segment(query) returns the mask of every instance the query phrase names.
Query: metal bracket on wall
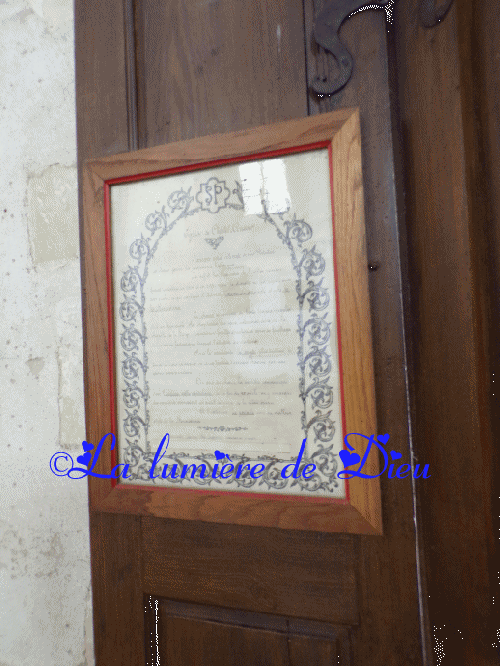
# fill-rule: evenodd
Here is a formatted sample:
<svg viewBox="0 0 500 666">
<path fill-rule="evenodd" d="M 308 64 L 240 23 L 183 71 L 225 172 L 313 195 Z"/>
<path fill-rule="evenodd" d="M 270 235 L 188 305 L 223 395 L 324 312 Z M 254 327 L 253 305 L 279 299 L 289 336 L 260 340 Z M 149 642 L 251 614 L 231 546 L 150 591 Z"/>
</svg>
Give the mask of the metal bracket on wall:
<svg viewBox="0 0 500 666">
<path fill-rule="evenodd" d="M 443 20 L 454 0 L 446 0 L 438 7 L 436 7 L 436 0 L 421 0 L 419 8 L 419 15 L 422 26 L 428 28 L 433 27 Z"/>
<path fill-rule="evenodd" d="M 345 86 L 351 77 L 353 66 L 353 61 L 352 57 L 339 38 L 338 31 L 346 18 L 364 8 L 381 8 L 389 4 L 390 0 L 373 0 L 369 2 L 365 0 L 326 0 L 322 9 L 317 12 L 314 22 L 313 31 L 315 41 L 322 47 L 333 55 L 339 68 L 339 74 L 332 80 L 328 80 L 328 77 L 316 77 L 311 86 L 315 93 L 322 96 L 334 94 Z"/>
</svg>

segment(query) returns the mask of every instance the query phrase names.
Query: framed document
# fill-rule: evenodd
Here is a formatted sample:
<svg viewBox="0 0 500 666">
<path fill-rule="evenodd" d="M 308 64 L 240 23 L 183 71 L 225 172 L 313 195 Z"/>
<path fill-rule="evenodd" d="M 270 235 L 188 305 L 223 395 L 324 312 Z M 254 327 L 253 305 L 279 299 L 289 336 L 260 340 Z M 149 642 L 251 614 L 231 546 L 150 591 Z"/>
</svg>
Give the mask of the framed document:
<svg viewBox="0 0 500 666">
<path fill-rule="evenodd" d="M 87 422 L 89 442 L 109 436 L 89 477 L 91 502 L 98 509 L 187 519 L 326 531 L 381 533 L 379 478 L 342 478 L 339 454 L 349 433 L 376 434 L 374 388 L 364 226 L 359 118 L 356 110 L 346 109 L 329 114 L 223 135 L 212 136 L 87 162 L 83 173 L 83 246 L 85 290 Z M 374 451 L 367 459 L 362 472 L 375 477 L 378 463 Z M 365 438 L 356 439 L 356 450 L 363 456 Z"/>
</svg>

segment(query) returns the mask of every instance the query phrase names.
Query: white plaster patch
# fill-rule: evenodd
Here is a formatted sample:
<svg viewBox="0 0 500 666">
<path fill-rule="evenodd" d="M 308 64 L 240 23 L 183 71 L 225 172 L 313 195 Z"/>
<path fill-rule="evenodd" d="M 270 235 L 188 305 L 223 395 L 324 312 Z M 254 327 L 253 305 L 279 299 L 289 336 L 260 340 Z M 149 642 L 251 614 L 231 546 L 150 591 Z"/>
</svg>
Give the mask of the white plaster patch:
<svg viewBox="0 0 500 666">
<path fill-rule="evenodd" d="M 35 265 L 47 261 L 60 261 L 78 257 L 79 235 L 77 197 L 77 172 L 75 168 L 58 165 L 53 165 L 45 169 L 40 175 L 29 177 L 28 186 L 28 223 L 30 246 L 32 258 Z"/>
<path fill-rule="evenodd" d="M 38 14 L 40 18 L 44 18 L 43 6 L 44 4 L 43 0 L 28 0 L 28 3 L 32 9 L 34 13 Z"/>
<path fill-rule="evenodd" d="M 45 364 L 44 360 L 40 356 L 35 358 L 31 358 L 26 361 L 26 364 L 29 368 L 33 375 L 38 376 Z"/>
<path fill-rule="evenodd" d="M 65 0 L 30 0 L 30 4 L 35 8 L 35 4 L 40 6 L 41 13 L 49 31 L 54 34 L 64 34 L 64 31 L 73 31 L 73 6 Z"/>
<path fill-rule="evenodd" d="M 89 584 L 85 598 L 86 606 L 85 611 L 84 634 L 84 666 L 94 666 L 95 662 L 94 653 L 93 630 L 93 614 L 91 590 L 90 584 Z"/>
<path fill-rule="evenodd" d="M 81 453 L 81 443 L 85 439 L 84 416 L 83 387 L 83 368 L 81 360 L 75 353 L 71 345 L 67 344 L 58 348 L 57 352 L 59 373 L 59 391 L 58 395 L 59 413 L 59 445 L 63 451 L 77 450 Z"/>
</svg>

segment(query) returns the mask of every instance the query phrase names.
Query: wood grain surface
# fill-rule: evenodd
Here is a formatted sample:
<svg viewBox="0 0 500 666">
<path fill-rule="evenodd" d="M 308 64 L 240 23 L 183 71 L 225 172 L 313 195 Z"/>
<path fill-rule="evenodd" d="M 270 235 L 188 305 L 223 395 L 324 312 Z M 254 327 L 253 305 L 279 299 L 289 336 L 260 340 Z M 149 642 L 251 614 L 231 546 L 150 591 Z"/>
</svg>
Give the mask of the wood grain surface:
<svg viewBox="0 0 500 666">
<path fill-rule="evenodd" d="M 139 122 L 139 148 L 150 147 L 207 135 L 239 130 L 307 115 L 307 100 L 304 94 L 305 70 L 302 0 L 257 0 L 236 3 L 231 0 L 222 0 L 203 2 L 136 0 L 135 5 L 135 20 Z"/>
<path fill-rule="evenodd" d="M 335 98 L 320 100 L 309 94 L 308 86 L 322 65 L 332 67 L 331 60 L 317 51 L 312 40 L 313 0 L 265 1 L 150 2 L 75 0 L 79 174 L 85 159 L 96 159 L 136 149 L 135 135 L 141 148 L 286 120 L 346 107 L 360 108 L 362 160 L 370 300 L 378 431 L 390 434 L 390 443 L 403 454 L 402 463 L 411 461 L 407 367 L 402 302 L 405 247 L 396 187 L 398 174 L 394 167 L 393 112 L 387 27 L 383 11 L 367 10 L 347 20 L 340 33 L 356 62 L 351 81 Z M 421 645 L 419 621 L 426 604 L 419 590 L 413 492 L 410 480 L 381 479 L 384 536 L 361 536 L 212 523 L 101 512 L 93 504 L 90 515 L 94 617 L 97 665 L 146 663 L 146 648 L 154 637 L 153 618 L 139 594 L 117 599 L 112 571 L 122 582 L 136 580 L 143 593 L 155 594 L 155 589 L 200 606 L 209 603 L 233 608 L 253 604 L 253 610 L 280 614 L 295 606 L 295 617 L 310 621 L 317 599 L 322 619 L 350 627 L 350 640 L 340 645 L 342 664 L 393 666 L 421 666 L 430 654 L 425 636 Z M 102 340 L 85 330 L 87 440 L 109 431 L 107 423 L 98 421 L 106 410 L 107 393 L 99 394 L 92 386 L 105 386 L 106 378 L 88 361 Z M 204 571 L 209 591 L 212 579 L 225 596 L 211 602 L 190 578 L 189 571 Z M 227 581 L 216 558 L 209 555 L 212 534 L 218 551 L 230 555 L 233 574 Z M 85 239 L 82 243 L 84 308 L 87 312 L 87 275 L 98 270 L 85 260 Z M 281 562 L 290 568 L 294 585 L 284 586 L 284 572 L 273 587 L 273 574 Z M 256 561 L 249 564 L 248 542 L 255 544 Z M 301 643 L 296 653 L 314 654 Z M 156 561 L 161 581 L 150 573 Z M 138 520 L 141 526 L 139 547 L 135 539 Z M 127 648 L 127 659 L 117 644 L 120 640 Z M 89 183 L 90 190 L 97 193 L 99 182 Z M 243 593 L 238 592 L 240 579 L 244 581 Z M 169 657 L 170 666 L 183 666 Z M 136 620 L 144 612 L 144 625 Z M 100 317 L 98 306 L 91 316 Z"/>
<path fill-rule="evenodd" d="M 191 532 L 178 529 L 182 525 L 179 521 L 144 517 L 143 522 L 143 571 L 145 592 L 169 599 L 285 616 L 354 626 L 360 620 L 355 584 L 356 554 L 349 536 L 296 531 L 292 540 L 288 531 L 271 528 L 256 529 L 248 526 L 212 525 L 205 523 L 194 523 Z"/>
<path fill-rule="evenodd" d="M 498 74 L 498 46 L 492 44 L 495 21 L 498 33 L 498 5 L 457 0 L 442 23 L 429 31 L 419 26 L 416 0 L 401 0 L 395 9 L 395 30 L 405 175 L 411 295 L 411 334 L 415 355 L 415 461 L 430 464 L 432 479 L 419 485 L 430 631 L 435 645 L 443 644 L 443 663 L 492 665 L 498 663 L 498 615 L 493 598 L 498 587 L 498 558 L 493 541 L 493 489 L 498 487 L 498 436 L 498 410 L 495 416 L 493 375 L 498 362 L 498 275 L 493 275 L 498 253 L 498 175 L 490 169 L 498 164 L 498 136 L 493 140 L 493 127 L 498 126 L 498 113 L 492 112 L 499 99 L 498 80 L 492 85 L 493 70 Z"/>
<path fill-rule="evenodd" d="M 401 164 L 396 169 L 398 138 L 395 130 L 398 111 L 393 78 L 394 56 L 390 51 L 392 27 L 386 22 L 384 10 L 369 9 L 349 18 L 340 29 L 340 37 L 354 59 L 353 73 L 347 86 L 330 98 L 309 95 L 309 114 L 314 115 L 356 105 L 360 110 L 366 238 L 369 269 L 367 273 L 371 307 L 378 431 L 390 435 L 389 445 L 403 454 L 402 463 L 411 464 L 413 447 L 409 397 L 411 393 L 408 346 L 405 342 L 404 298 L 408 296 L 404 279 L 406 254 Z M 414 516 L 416 498 L 410 479 L 396 483 L 384 474 L 381 481 L 384 539 L 361 538 L 358 542 L 358 554 L 361 624 L 354 632 L 353 645 L 355 663 L 411 664 L 432 658 L 431 636 L 421 635 L 419 623 L 425 631 L 425 600 L 422 589 L 417 587 L 421 553 Z M 332 57 L 319 49 L 311 38 L 306 37 L 308 81 L 312 82 L 317 73 L 328 72 L 334 77 L 337 68 Z M 325 0 L 305 0 L 305 35 L 311 35 L 314 10 L 322 8 Z"/>
<path fill-rule="evenodd" d="M 184 604 L 184 612 L 179 613 L 178 606 L 160 598 L 158 602 L 158 620 L 159 654 L 167 658 L 167 662 L 186 666 L 193 664 L 235 666 L 244 663 L 255 663 L 272 666 L 279 664 L 290 666 L 329 666 L 334 665 L 351 666 L 348 629 L 340 627 L 329 630 L 328 624 L 322 632 L 318 624 L 305 622 L 301 625 L 299 633 L 294 622 L 284 618 L 245 613 L 244 623 L 240 621 L 241 614 L 228 611 L 218 613 L 216 608 L 209 615 L 199 606 Z"/>
<path fill-rule="evenodd" d="M 75 2 L 75 51 L 77 86 L 76 93 L 77 115 L 77 146 L 79 177 L 80 238 L 82 277 L 82 311 L 101 305 L 89 301 L 87 293 L 87 277 L 98 269 L 87 260 L 86 249 L 88 241 L 82 220 L 83 197 L 82 166 L 84 159 L 129 150 L 127 91 L 125 62 L 124 15 L 122 0 L 104 2 Z M 97 512 L 90 509 L 90 539 L 95 660 L 98 666 L 113 665 L 145 666 L 144 603 L 142 591 L 142 557 L 140 543 L 140 518 L 132 515 L 117 515 Z M 99 343 L 101 336 L 94 340 L 88 333 L 87 317 L 83 317 L 83 343 L 84 366 L 89 379 L 84 381 L 86 416 L 86 437 L 90 442 L 100 434 L 99 419 L 105 415 L 105 405 L 99 405 L 98 385 L 107 381 L 108 374 L 99 376 L 99 366 L 94 366 L 91 360 L 95 343 Z M 98 405 L 97 412 L 90 412 L 89 404 Z M 99 312 L 95 312 L 95 319 L 99 319 Z"/>
</svg>

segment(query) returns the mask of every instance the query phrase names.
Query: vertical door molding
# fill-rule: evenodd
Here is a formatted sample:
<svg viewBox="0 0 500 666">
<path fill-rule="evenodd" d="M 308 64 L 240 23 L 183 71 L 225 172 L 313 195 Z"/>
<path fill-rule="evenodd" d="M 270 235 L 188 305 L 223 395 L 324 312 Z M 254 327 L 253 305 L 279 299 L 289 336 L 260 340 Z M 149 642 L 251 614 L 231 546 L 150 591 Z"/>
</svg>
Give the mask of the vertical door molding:
<svg viewBox="0 0 500 666">
<path fill-rule="evenodd" d="M 498 292 L 498 240 L 498 184 L 487 190 L 494 177 L 490 170 L 498 161 L 498 138 L 493 138 L 495 123 L 493 108 L 499 94 L 492 81 L 497 63 L 484 66 L 481 55 L 498 53 L 493 41 L 494 28 L 486 24 L 484 3 L 455 0 L 445 18 L 431 30 L 420 25 L 417 0 L 399 0 L 395 8 L 395 39 L 402 134 L 411 295 L 412 338 L 415 355 L 415 448 L 418 462 L 430 463 L 432 478 L 418 485 L 422 522 L 429 615 L 436 657 L 439 652 L 445 663 L 490 666 L 498 662 L 492 597 L 493 583 L 494 539 L 492 526 L 494 474 L 498 467 L 498 452 L 494 449 L 491 392 L 493 366 L 498 364 L 498 316 L 492 308 L 492 295 Z M 492 2 L 488 8 L 491 16 L 495 13 Z"/>
<path fill-rule="evenodd" d="M 126 65 L 127 50 L 125 25 L 126 15 L 123 0 L 108 0 L 104 3 L 97 0 L 76 0 L 75 5 L 75 47 L 78 167 L 80 184 L 84 159 L 129 151 L 133 145 L 130 119 L 133 115 L 133 97 Z M 135 516 L 106 514 L 93 511 L 90 506 L 90 540 L 95 660 L 97 665 L 145 666 L 144 633 L 145 618 L 142 585 L 141 554 L 141 520 Z M 98 441 L 110 428 L 104 413 L 90 414 L 86 411 L 86 437 L 88 441 Z M 93 342 L 87 335 L 85 311 L 88 306 L 86 298 L 87 287 L 86 258 L 83 252 L 81 258 L 84 363 L 87 368 L 88 351 Z M 85 382 L 85 402 L 87 411 L 90 403 L 88 392 L 90 383 Z M 79 187 L 80 221 L 82 217 L 82 191 Z M 80 222 L 80 235 L 85 230 Z M 91 372 L 99 372 L 99 368 L 92 368 Z"/>
<path fill-rule="evenodd" d="M 381 8 L 359 12 L 341 27 L 340 38 L 357 62 L 351 78 L 343 89 L 328 98 L 309 94 L 309 111 L 312 115 L 348 106 L 360 106 L 368 270 L 372 314 L 378 431 L 390 434 L 390 440 L 404 452 L 404 463 L 413 464 L 410 419 L 408 353 L 405 345 L 403 306 L 407 289 L 405 283 L 406 249 L 402 212 L 401 182 L 394 164 L 398 146 L 394 143 L 393 128 L 396 124 L 392 85 L 394 65 L 389 58 L 388 24 L 385 11 Z M 412 483 L 396 484 L 383 475 L 381 481 L 384 533 L 384 540 L 358 539 L 359 575 L 362 622 L 354 642 L 356 659 L 361 663 L 409 664 L 421 659 L 424 664 L 429 651 L 425 636 L 425 600 L 417 582 L 420 577 L 415 520 L 415 501 Z M 306 60 L 309 86 L 323 66 L 333 79 L 335 63 L 325 59 L 312 39 L 307 44 Z M 305 35 L 311 35 L 315 9 L 321 9 L 322 0 L 305 0 Z M 393 565 L 399 570 L 395 577 Z M 396 563 L 405 561 L 404 568 Z"/>
</svg>

